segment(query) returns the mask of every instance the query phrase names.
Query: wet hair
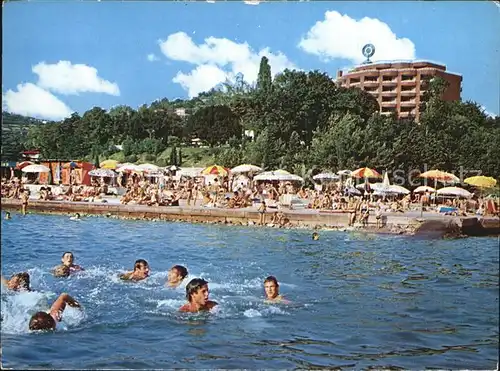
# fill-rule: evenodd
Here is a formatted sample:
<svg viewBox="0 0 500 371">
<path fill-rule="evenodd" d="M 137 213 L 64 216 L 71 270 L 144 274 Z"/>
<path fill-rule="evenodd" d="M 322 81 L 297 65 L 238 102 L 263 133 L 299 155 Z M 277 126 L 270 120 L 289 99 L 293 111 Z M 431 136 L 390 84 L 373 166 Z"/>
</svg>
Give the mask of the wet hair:
<svg viewBox="0 0 500 371">
<path fill-rule="evenodd" d="M 66 254 L 71 254 L 73 257 L 73 253 L 69 251 L 64 252 L 62 255 L 62 257 L 63 259 Z"/>
<path fill-rule="evenodd" d="M 143 266 L 149 266 L 149 265 L 147 261 L 143 259 L 139 259 L 135 261 L 134 266 L 134 271 Z"/>
<path fill-rule="evenodd" d="M 273 282 L 278 288 L 279 286 L 279 284 L 275 276 L 269 276 L 265 279 L 264 284 L 268 282 Z"/>
<path fill-rule="evenodd" d="M 19 283 L 19 285 L 17 289 L 15 290 L 21 289 L 21 288 L 29 291 L 30 289 L 30 277 L 28 273 L 26 272 L 23 272 L 15 274 L 10 278 L 12 279 L 17 278 Z"/>
<path fill-rule="evenodd" d="M 59 265 L 54 269 L 53 273 L 55 277 L 69 277 L 70 273 L 70 268 L 67 266 L 63 265 Z"/>
<path fill-rule="evenodd" d="M 171 269 L 175 269 L 181 277 L 183 280 L 188 274 L 188 269 L 183 266 L 179 265 L 176 265 L 171 268 Z"/>
<path fill-rule="evenodd" d="M 199 289 L 206 285 L 208 285 L 208 281 L 205 280 L 201 278 L 194 278 L 187 284 L 186 289 L 186 297 L 189 302 L 191 302 L 191 297 L 194 293 L 198 292 Z"/>
<path fill-rule="evenodd" d="M 32 330 L 54 330 L 56 326 L 56 323 L 53 317 L 49 314 L 45 312 L 36 312 L 31 318 L 29 324 L 29 329 Z"/>
</svg>

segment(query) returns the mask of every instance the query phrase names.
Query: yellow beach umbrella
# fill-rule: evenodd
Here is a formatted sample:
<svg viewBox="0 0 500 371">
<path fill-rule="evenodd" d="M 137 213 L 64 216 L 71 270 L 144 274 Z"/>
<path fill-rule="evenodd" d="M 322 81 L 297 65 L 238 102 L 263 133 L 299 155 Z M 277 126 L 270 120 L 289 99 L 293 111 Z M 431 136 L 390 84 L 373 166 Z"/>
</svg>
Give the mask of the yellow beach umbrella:
<svg viewBox="0 0 500 371">
<path fill-rule="evenodd" d="M 493 188 L 497 183 L 496 179 L 492 178 L 493 177 L 479 176 L 472 176 L 474 177 L 465 178 L 464 183 L 480 188 Z"/>
<path fill-rule="evenodd" d="M 218 165 L 214 165 L 210 166 L 201 171 L 201 174 L 204 175 L 212 175 L 227 176 L 228 174 L 228 169 Z"/>
<path fill-rule="evenodd" d="M 119 162 L 115 160 L 106 160 L 100 163 L 100 168 L 107 169 L 111 169 L 113 170 L 117 168 L 119 164 Z"/>
<path fill-rule="evenodd" d="M 379 174 L 376 170 L 366 167 L 362 168 L 360 168 L 356 170 L 351 173 L 351 177 L 360 178 L 382 178 L 381 174 Z"/>
<path fill-rule="evenodd" d="M 458 177 L 457 177 L 453 174 L 446 172 L 438 170 L 430 170 L 420 174 L 419 177 L 424 178 L 430 179 L 434 179 L 436 181 L 455 183 L 459 183 L 460 181 Z"/>
</svg>

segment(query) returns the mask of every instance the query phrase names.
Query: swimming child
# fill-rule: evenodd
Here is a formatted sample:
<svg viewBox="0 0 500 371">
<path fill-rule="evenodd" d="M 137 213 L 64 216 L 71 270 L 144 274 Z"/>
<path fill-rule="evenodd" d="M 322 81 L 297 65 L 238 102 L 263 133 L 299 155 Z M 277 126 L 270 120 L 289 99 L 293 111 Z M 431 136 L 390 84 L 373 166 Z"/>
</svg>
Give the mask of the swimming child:
<svg viewBox="0 0 500 371">
<path fill-rule="evenodd" d="M 139 281 L 145 279 L 149 276 L 150 272 L 149 265 L 147 261 L 143 259 L 137 259 L 134 265 L 134 269 L 132 272 L 128 272 L 120 275 L 119 278 L 123 280 Z"/>
<path fill-rule="evenodd" d="M 184 312 L 189 312 L 193 313 L 201 311 L 209 311 L 219 303 L 209 300 L 209 293 L 208 282 L 203 279 L 199 278 L 195 278 L 190 281 L 186 287 L 186 297 L 188 302 L 179 309 L 179 311 Z"/>
<path fill-rule="evenodd" d="M 185 278 L 188 274 L 188 270 L 183 266 L 179 265 L 175 265 L 169 270 L 168 275 L 168 279 L 166 283 L 166 286 L 174 288 L 180 285 Z"/>
<path fill-rule="evenodd" d="M 264 284 L 264 288 L 266 296 L 265 302 L 270 303 L 283 303 L 287 304 L 291 302 L 285 299 L 282 295 L 279 294 L 279 284 L 275 276 L 269 276 L 265 279 Z"/>
<path fill-rule="evenodd" d="M 29 330 L 56 330 L 56 324 L 62 320 L 62 315 L 67 305 L 77 308 L 81 308 L 80 304 L 73 298 L 67 293 L 62 293 L 56 300 L 52 305 L 49 311 L 46 312 L 40 311 L 34 314 L 31 318 L 29 324 Z"/>
<path fill-rule="evenodd" d="M 30 277 L 28 273 L 26 272 L 20 272 L 22 273 L 17 273 L 11 276 L 12 277 L 8 280 L 1 276 L 1 281 L 3 285 L 4 285 L 10 290 L 19 292 L 20 291 L 32 291 L 30 287 Z"/>
</svg>

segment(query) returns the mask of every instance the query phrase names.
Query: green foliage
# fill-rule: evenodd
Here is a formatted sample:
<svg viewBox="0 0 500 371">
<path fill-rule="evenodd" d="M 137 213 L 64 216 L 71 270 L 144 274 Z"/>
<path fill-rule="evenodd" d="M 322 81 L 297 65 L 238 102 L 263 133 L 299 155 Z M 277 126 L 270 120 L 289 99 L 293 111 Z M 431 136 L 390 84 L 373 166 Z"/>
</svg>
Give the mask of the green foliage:
<svg viewBox="0 0 500 371">
<path fill-rule="evenodd" d="M 321 170 L 353 169 L 365 165 L 384 171 L 424 169 L 438 168 L 447 171 L 457 171 L 462 167 L 467 170 L 479 170 L 488 175 L 500 177 L 500 117 L 488 117 L 478 103 L 442 101 L 442 96 L 447 86 L 444 80 L 435 77 L 427 82 L 419 121 L 380 115 L 377 101 L 369 94 L 358 89 L 338 87 L 328 75 L 319 71 L 296 71 L 286 70 L 272 78 L 269 61 L 263 56 L 255 87 L 248 84 L 241 74 L 190 100 L 158 100 L 135 110 L 127 106 L 115 107 L 107 111 L 96 106 L 81 115 L 75 114 L 58 122 L 48 122 L 3 112 L 1 159 L 16 160 L 23 149 L 40 149 L 44 158 L 59 158 L 86 159 L 93 162 L 99 159 L 111 158 L 124 162 L 146 161 L 161 165 L 204 166 L 217 163 L 227 166 L 235 166 L 241 163 L 252 163 L 268 169 L 283 168 L 307 178 L 312 174 Z M 197 137 L 211 148 L 195 148 L 191 146 L 191 140 Z M 243 138 L 243 130 L 253 130 L 256 136 L 253 141 Z M 184 109 L 188 116 L 175 114 L 178 108 Z M 116 149 L 121 144 L 122 152 Z"/>
</svg>

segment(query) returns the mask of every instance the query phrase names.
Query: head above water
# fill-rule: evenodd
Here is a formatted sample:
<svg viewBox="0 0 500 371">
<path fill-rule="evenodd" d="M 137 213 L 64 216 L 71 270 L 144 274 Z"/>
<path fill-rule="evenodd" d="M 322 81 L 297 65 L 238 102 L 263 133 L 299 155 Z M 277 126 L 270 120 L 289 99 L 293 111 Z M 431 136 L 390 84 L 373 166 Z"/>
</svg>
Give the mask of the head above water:
<svg viewBox="0 0 500 371">
<path fill-rule="evenodd" d="M 56 326 L 56 323 L 53 317 L 49 314 L 45 312 L 36 312 L 31 318 L 29 324 L 29 329 L 32 330 L 55 330 Z"/>
<path fill-rule="evenodd" d="M 146 276 L 149 275 L 149 265 L 147 261 L 143 259 L 139 259 L 135 261 L 134 266 L 134 273 L 140 273 L 146 275 Z"/>
<path fill-rule="evenodd" d="M 264 288 L 266 295 L 268 299 L 273 299 L 279 296 L 279 284 L 275 276 L 269 276 L 265 279 L 264 284 Z"/>
<path fill-rule="evenodd" d="M 182 280 L 183 279 L 188 275 L 188 271 L 186 267 L 179 265 L 174 265 L 170 270 L 171 272 L 175 272 L 178 277 Z"/>
<path fill-rule="evenodd" d="M 17 273 L 12 276 L 9 281 L 8 285 L 9 289 L 17 291 L 30 291 L 30 277 L 28 273 L 26 272 L 20 272 L 22 273 Z"/>
<path fill-rule="evenodd" d="M 70 269 L 69 266 L 65 265 L 60 265 L 54 269 L 53 274 L 56 277 L 61 278 L 69 277 L 70 273 Z"/>
<path fill-rule="evenodd" d="M 209 288 L 208 287 L 208 281 L 205 280 L 201 278 L 194 278 L 187 284 L 186 289 L 186 297 L 189 302 L 193 302 L 193 297 L 197 294 L 199 290 L 205 287 Z"/>
<path fill-rule="evenodd" d="M 62 256 L 61 262 L 62 260 L 63 265 L 67 266 L 71 266 L 73 264 L 74 260 L 74 256 L 72 252 L 64 252 Z"/>
</svg>

